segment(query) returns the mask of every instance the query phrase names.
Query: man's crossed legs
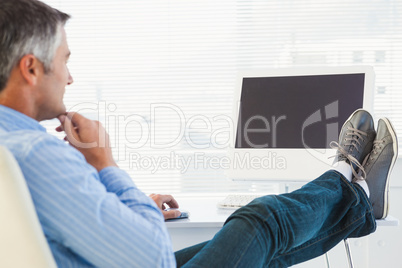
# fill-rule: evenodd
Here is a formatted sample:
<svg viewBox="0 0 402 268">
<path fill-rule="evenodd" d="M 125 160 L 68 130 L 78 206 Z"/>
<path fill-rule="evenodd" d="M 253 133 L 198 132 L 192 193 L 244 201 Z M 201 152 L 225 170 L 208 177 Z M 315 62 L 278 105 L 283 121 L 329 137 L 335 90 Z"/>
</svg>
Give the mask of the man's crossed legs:
<svg viewBox="0 0 402 268">
<path fill-rule="evenodd" d="M 343 125 L 339 140 L 336 161 L 339 165 L 296 191 L 286 194 L 265 196 L 257 199 L 233 213 L 227 220 L 220 232 L 211 240 L 177 252 L 176 257 L 178 267 L 287 267 L 320 256 L 346 238 L 366 236 L 376 230 L 375 218 L 387 217 L 388 204 L 389 177 L 397 156 L 397 140 L 395 132 L 388 118 L 380 119 L 376 133 L 371 115 L 363 110 L 358 110 Z"/>
</svg>

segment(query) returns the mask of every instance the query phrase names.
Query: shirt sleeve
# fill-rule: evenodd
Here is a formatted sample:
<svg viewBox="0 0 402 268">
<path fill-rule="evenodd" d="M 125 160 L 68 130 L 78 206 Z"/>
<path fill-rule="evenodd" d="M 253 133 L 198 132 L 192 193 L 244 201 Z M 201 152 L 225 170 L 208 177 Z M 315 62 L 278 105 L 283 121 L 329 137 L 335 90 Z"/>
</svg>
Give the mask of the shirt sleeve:
<svg viewBox="0 0 402 268">
<path fill-rule="evenodd" d="M 156 205 L 154 201 L 137 188 L 134 183 L 130 177 L 125 171 L 120 169 L 116 167 L 108 167 L 103 169 L 99 172 L 100 182 L 105 186 L 107 191 L 116 194 L 120 201 L 130 208 L 146 217 L 150 220 L 154 218 L 153 220 L 159 222 L 161 217 L 164 218 L 160 210 Z M 150 209 L 156 212 L 154 213 L 150 213 Z"/>
<path fill-rule="evenodd" d="M 37 213 L 47 239 L 56 241 L 95 266 L 100 267 L 175 267 L 175 261 L 170 239 L 163 218 L 162 214 L 153 201 L 136 187 L 126 172 L 115 167 L 109 167 L 104 169 L 99 173 L 87 163 L 82 154 L 75 149 L 54 137 L 48 135 L 37 140 L 27 154 L 18 159 L 20 165 L 25 177 L 33 199 Z"/>
</svg>

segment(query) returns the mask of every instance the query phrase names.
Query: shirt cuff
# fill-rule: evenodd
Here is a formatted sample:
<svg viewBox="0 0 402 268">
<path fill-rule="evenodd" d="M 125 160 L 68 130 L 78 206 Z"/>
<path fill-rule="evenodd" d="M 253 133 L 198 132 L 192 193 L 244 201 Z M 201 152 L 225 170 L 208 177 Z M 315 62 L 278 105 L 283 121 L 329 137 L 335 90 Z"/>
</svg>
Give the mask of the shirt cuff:
<svg viewBox="0 0 402 268">
<path fill-rule="evenodd" d="M 125 190 L 128 188 L 136 188 L 135 184 L 134 183 L 128 173 L 121 169 L 117 167 L 111 166 L 112 167 L 107 167 L 103 169 L 99 172 L 100 181 L 105 185 L 106 189 L 110 192 L 118 193 L 120 191 Z"/>
</svg>

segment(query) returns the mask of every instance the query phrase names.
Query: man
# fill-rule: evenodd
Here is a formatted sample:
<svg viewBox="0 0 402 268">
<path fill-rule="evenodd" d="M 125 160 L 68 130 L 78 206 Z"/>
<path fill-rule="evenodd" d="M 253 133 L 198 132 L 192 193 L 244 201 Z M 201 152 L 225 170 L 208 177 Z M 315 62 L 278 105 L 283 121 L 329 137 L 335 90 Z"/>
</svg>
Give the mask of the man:
<svg viewBox="0 0 402 268">
<path fill-rule="evenodd" d="M 338 146 L 337 169 L 329 171 L 297 191 L 287 194 L 259 198 L 231 215 L 220 232 L 211 240 L 173 254 L 169 236 L 164 223 L 164 218 L 176 217 L 177 211 L 161 212 L 164 205 L 179 207 L 172 196 L 153 195 L 151 199 L 138 190 L 127 173 L 119 169 L 113 159 L 105 130 L 98 122 L 89 120 L 76 113 L 67 113 L 62 100 L 65 86 L 71 84 L 73 80 L 66 65 L 70 53 L 67 43 L 64 26 L 69 16 L 36 0 L 1 0 L 0 5 L 0 144 L 7 147 L 17 159 L 27 182 L 43 230 L 58 266 L 63 267 L 169 267 L 179 266 L 194 267 L 285 267 L 323 254 L 344 238 L 364 236 L 376 230 L 375 217 L 381 218 L 387 216 L 389 175 L 397 155 L 396 135 L 388 119 L 380 119 L 376 133 L 371 115 L 361 109 L 352 114 L 342 129 Z M 61 124 L 56 130 L 66 132 L 67 144 L 48 134 L 38 121 L 57 117 Z"/>
</svg>

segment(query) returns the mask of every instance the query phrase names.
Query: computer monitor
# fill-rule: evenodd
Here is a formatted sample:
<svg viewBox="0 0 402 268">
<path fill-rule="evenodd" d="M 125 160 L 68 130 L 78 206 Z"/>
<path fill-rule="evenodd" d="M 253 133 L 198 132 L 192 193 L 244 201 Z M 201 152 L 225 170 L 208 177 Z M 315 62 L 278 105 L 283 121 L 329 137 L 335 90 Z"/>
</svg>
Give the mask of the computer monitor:
<svg viewBox="0 0 402 268">
<path fill-rule="evenodd" d="M 239 74 L 237 90 L 234 100 L 234 117 L 237 128 L 232 145 L 229 151 L 231 166 L 227 173 L 228 177 L 234 180 L 305 181 L 313 180 L 327 170 L 331 168 L 336 150 L 329 148 L 330 140 L 338 141 L 339 132 L 343 124 L 356 109 L 363 108 L 371 112 L 373 104 L 374 71 L 372 67 L 366 66 L 350 66 L 348 67 L 319 67 L 244 71 Z"/>
</svg>

